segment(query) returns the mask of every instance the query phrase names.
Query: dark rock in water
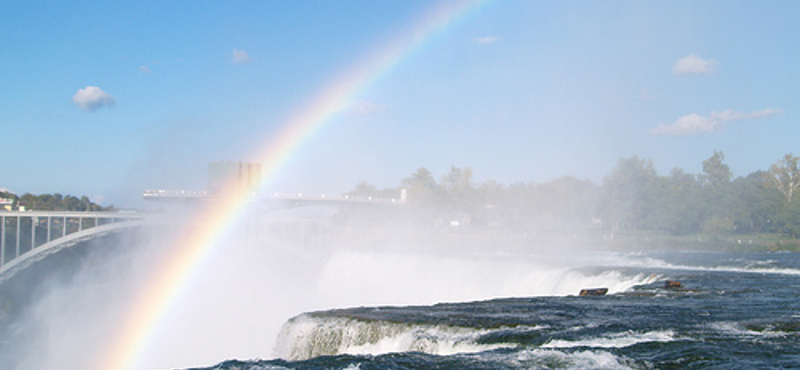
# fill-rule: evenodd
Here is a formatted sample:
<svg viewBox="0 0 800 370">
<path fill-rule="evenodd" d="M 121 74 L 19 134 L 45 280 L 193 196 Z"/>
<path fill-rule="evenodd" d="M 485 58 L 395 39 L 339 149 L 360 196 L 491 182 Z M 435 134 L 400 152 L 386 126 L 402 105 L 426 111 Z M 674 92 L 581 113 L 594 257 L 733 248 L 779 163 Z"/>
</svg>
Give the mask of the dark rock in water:
<svg viewBox="0 0 800 370">
<path fill-rule="evenodd" d="M 608 288 L 598 288 L 594 289 L 584 289 L 580 291 L 579 296 L 602 296 L 604 295 L 608 292 Z"/>
<path fill-rule="evenodd" d="M 664 285 L 664 288 L 667 289 L 677 289 L 682 287 L 682 286 L 681 282 L 677 281 L 667 280 Z"/>
</svg>

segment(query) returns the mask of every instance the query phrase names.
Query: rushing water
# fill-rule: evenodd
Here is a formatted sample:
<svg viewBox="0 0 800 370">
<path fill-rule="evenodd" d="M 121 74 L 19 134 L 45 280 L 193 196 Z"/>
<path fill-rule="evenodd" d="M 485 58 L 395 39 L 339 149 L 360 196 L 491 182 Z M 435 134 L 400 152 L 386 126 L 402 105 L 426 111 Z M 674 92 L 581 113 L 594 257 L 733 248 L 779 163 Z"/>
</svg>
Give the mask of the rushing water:
<svg viewBox="0 0 800 370">
<path fill-rule="evenodd" d="M 639 282 L 611 291 L 606 296 L 578 297 L 577 292 L 564 296 L 519 297 L 470 302 L 415 306 L 362 307 L 305 313 L 288 320 L 277 339 L 274 360 L 228 361 L 206 369 L 582 369 L 789 368 L 800 368 L 800 255 L 786 253 L 599 253 L 593 256 L 598 265 L 582 267 L 577 271 L 579 276 L 592 277 L 591 284 L 600 283 L 604 275 L 609 282 L 634 281 Z M 675 289 L 665 288 L 666 279 L 681 281 L 682 287 Z"/>
<path fill-rule="evenodd" d="M 135 369 L 186 369 L 196 365 L 206 369 L 569 369 L 800 368 L 800 253 L 694 252 L 595 252 L 576 249 L 515 248 L 486 250 L 405 248 L 309 248 L 305 254 L 269 245 L 231 247 L 218 257 L 199 286 L 164 327 L 165 339 L 153 344 L 156 355 Z M 0 368 L 20 370 L 88 368 L 99 356 L 138 287 L 137 276 L 146 276 L 151 254 L 135 252 L 136 240 L 106 238 L 51 256 L 0 286 Z M 582 288 L 609 288 L 608 296 L 578 297 Z M 680 289 L 666 289 L 665 280 L 681 281 Z M 158 251 L 164 246 L 156 244 L 147 249 Z"/>
</svg>

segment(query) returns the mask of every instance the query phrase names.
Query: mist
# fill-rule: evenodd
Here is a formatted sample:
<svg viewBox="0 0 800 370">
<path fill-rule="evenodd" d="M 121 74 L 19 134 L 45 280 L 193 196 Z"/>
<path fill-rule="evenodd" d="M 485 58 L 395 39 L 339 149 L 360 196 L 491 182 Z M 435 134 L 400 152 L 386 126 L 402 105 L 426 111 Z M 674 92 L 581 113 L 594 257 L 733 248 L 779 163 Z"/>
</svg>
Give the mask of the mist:
<svg viewBox="0 0 800 370">
<path fill-rule="evenodd" d="M 423 168 L 401 181 L 401 189 L 380 189 L 363 182 L 339 201 L 295 203 L 271 199 L 254 200 L 181 290 L 135 364 L 135 369 L 156 369 L 214 365 L 228 359 L 274 358 L 279 331 L 286 321 L 305 312 L 347 307 L 394 305 L 401 306 L 484 300 L 493 298 L 576 295 L 582 288 L 607 287 L 612 294 L 661 278 L 658 274 L 631 273 L 597 266 L 631 266 L 623 256 L 598 251 L 697 247 L 697 240 L 708 240 L 699 247 L 727 248 L 760 227 L 762 201 L 780 204 L 782 197 L 765 172 L 733 179 L 720 154 L 715 153 L 703 174 L 693 175 L 675 170 L 668 176 L 658 176 L 647 159 L 623 158 L 601 186 L 569 177 L 542 184 L 473 183 L 471 169 L 454 167 L 439 180 Z M 39 369 L 90 368 L 104 352 L 149 278 L 158 270 L 173 246 L 197 231 L 191 223 L 200 209 L 190 203 L 153 206 L 151 213 L 160 216 L 154 223 L 136 230 L 79 244 L 40 261 L 0 285 L 4 308 L 0 320 L 4 339 L 0 346 L 1 367 L 20 370 Z M 750 200 L 740 204 L 736 213 L 726 214 L 725 199 Z M 771 227 L 780 222 L 789 225 L 790 219 L 775 217 Z M 674 220 L 664 216 L 670 211 L 684 216 Z M 757 240 L 749 248 L 772 247 Z M 694 215 L 692 207 L 705 207 L 705 213 Z M 658 201 L 684 199 L 662 207 Z M 739 198 L 719 195 L 739 192 Z"/>
<path fill-rule="evenodd" d="M 554 245 L 553 241 L 510 232 L 491 234 L 430 220 L 442 216 L 441 210 L 419 209 L 402 205 L 376 205 L 367 203 L 286 208 L 278 204 L 254 205 L 219 244 L 182 289 L 135 365 L 135 369 L 158 369 L 213 365 L 228 359 L 273 358 L 278 334 L 286 320 L 308 311 L 371 305 L 417 305 L 518 296 L 573 295 L 588 285 L 604 285 L 620 292 L 648 277 L 603 274 L 581 268 L 598 264 L 583 248 Z M 169 253 L 171 247 L 195 230 L 185 222 L 196 216 L 194 207 L 175 206 L 162 209 L 157 223 L 112 237 L 103 237 L 57 253 L 4 282 L 2 287 L 15 290 L 11 301 L 21 302 L 7 323 L 8 338 L 0 347 L 1 367 L 20 370 L 36 369 L 91 368 L 107 349 L 141 289 Z"/>
</svg>

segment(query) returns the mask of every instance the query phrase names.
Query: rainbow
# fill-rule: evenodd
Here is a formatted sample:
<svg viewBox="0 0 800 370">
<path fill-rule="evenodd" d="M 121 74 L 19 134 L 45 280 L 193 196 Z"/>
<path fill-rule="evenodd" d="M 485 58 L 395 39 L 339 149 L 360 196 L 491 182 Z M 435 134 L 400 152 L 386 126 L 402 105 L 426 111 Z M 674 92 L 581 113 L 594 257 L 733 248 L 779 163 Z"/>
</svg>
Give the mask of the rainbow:
<svg viewBox="0 0 800 370">
<path fill-rule="evenodd" d="M 490 0 L 457 0 L 445 2 L 434 9 L 408 30 L 325 87 L 306 107 L 283 124 L 280 132 L 267 140 L 263 146 L 264 150 L 254 156 L 262 165 L 262 187 L 267 187 L 300 149 L 305 141 L 345 110 L 354 99 L 412 54 L 447 29 L 484 6 Z M 117 334 L 111 341 L 108 349 L 97 365 L 97 370 L 122 369 L 132 369 L 154 336 L 162 320 L 174 305 L 183 288 L 188 285 L 220 240 L 243 212 L 255 189 L 239 189 L 226 192 L 225 197 L 214 204 L 213 208 L 200 213 L 192 224 L 197 226 L 191 236 L 179 243 L 166 261 L 144 286 Z"/>
</svg>

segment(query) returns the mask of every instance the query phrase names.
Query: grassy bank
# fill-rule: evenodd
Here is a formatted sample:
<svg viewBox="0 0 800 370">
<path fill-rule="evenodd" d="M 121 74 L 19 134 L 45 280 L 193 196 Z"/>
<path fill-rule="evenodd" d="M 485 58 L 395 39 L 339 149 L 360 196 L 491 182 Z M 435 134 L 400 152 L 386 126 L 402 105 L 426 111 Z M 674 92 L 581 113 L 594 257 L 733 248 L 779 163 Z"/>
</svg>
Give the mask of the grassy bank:
<svg viewBox="0 0 800 370">
<path fill-rule="evenodd" d="M 657 232 L 593 232 L 590 238 L 595 246 L 605 249 L 620 250 L 707 250 L 718 251 L 789 252 L 800 252 L 800 241 L 774 234 L 762 234 L 718 235 L 702 234 L 673 235 Z"/>
</svg>

